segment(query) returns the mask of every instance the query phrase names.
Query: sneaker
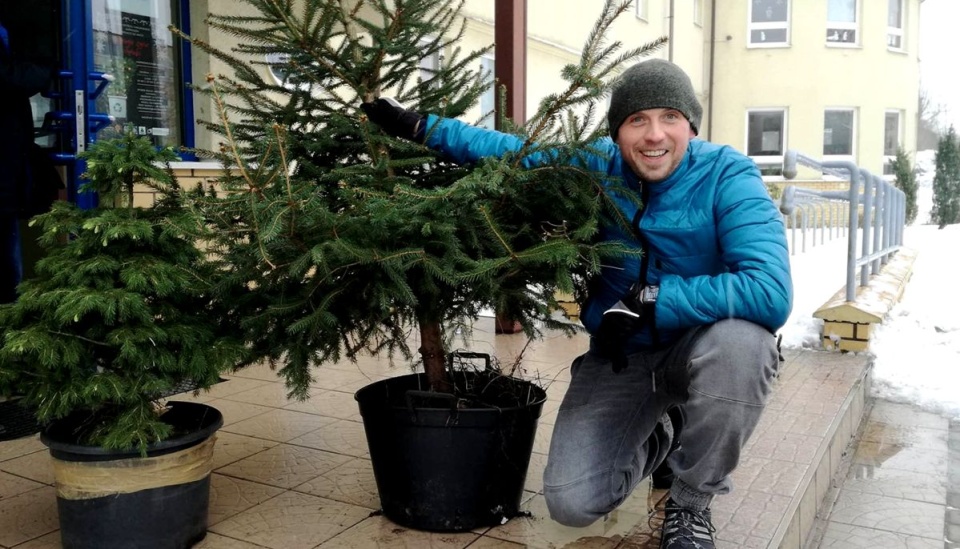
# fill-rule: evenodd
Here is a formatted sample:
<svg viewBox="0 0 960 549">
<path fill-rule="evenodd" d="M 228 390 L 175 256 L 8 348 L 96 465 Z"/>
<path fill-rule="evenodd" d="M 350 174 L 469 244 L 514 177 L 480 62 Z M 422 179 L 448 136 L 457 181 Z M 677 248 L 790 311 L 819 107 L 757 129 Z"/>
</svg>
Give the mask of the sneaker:
<svg viewBox="0 0 960 549">
<path fill-rule="evenodd" d="M 671 498 L 666 501 L 664 522 L 661 532 L 660 549 L 715 549 L 715 543 L 713 537 L 716 528 L 712 525 L 710 510 L 697 511 L 679 506 Z"/>
<path fill-rule="evenodd" d="M 674 479 L 674 474 L 667 462 L 668 456 L 678 449 L 680 445 L 680 434 L 682 430 L 684 422 L 684 418 L 682 410 L 679 406 L 672 406 L 664 414 L 670 422 L 672 429 L 672 444 L 667 454 L 661 463 L 651 474 L 651 484 L 654 489 L 667 489 L 671 487 Z"/>
</svg>

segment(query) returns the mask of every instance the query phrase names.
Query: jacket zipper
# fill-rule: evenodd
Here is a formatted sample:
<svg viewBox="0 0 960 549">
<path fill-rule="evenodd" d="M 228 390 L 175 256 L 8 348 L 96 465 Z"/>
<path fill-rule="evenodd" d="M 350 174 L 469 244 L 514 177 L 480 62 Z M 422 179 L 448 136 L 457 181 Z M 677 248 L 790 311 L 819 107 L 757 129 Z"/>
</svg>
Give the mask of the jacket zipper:
<svg viewBox="0 0 960 549">
<path fill-rule="evenodd" d="M 647 285 L 647 277 L 649 265 L 649 248 L 647 240 L 640 231 L 640 224 L 647 206 L 649 197 L 649 187 L 641 182 L 641 206 L 636 213 L 632 221 L 632 227 L 638 240 L 640 243 L 643 254 L 641 255 L 638 281 L 640 289 Z M 653 341 L 654 347 L 659 348 L 660 344 L 660 340 L 656 325 L 654 316 L 648 324 Z M 655 307 L 651 310 L 651 315 L 655 315 Z"/>
</svg>

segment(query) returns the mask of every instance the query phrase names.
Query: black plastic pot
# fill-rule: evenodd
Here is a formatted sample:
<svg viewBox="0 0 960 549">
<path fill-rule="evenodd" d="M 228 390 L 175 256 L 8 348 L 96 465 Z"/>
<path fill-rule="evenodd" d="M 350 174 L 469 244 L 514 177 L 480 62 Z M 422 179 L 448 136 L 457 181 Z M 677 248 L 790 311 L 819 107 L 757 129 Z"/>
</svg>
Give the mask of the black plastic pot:
<svg viewBox="0 0 960 549">
<path fill-rule="evenodd" d="M 11 440 L 35 434 L 40 431 L 40 427 L 36 420 L 35 411 L 22 405 L 19 397 L 0 401 L 0 441 Z"/>
<path fill-rule="evenodd" d="M 522 404 L 508 407 L 461 408 L 462 401 L 453 395 L 421 391 L 426 383 L 424 374 L 414 374 L 376 382 L 361 389 L 355 395 L 361 411 L 373 467 L 384 515 L 397 524 L 420 530 L 452 532 L 499 524 L 519 514 L 521 498 L 538 422 L 546 394 L 543 389 L 529 382 L 503 377 L 497 382 L 514 384 L 514 390 L 525 395 Z"/>
<path fill-rule="evenodd" d="M 57 502 L 63 549 L 119 549 L 123 548 L 182 549 L 190 547 L 206 536 L 209 503 L 210 461 L 214 434 L 223 424 L 222 414 L 216 409 L 200 403 L 168 402 L 170 409 L 163 416 L 164 421 L 174 426 L 176 431 L 183 434 L 149 446 L 145 459 L 138 450 L 117 451 L 77 444 L 72 434 L 75 427 L 70 418 L 54 422 L 41 433 L 41 441 L 47 445 L 53 458 L 58 491 Z M 118 486 L 103 487 L 112 478 L 117 480 Z M 141 485 L 148 487 L 133 489 Z"/>
</svg>

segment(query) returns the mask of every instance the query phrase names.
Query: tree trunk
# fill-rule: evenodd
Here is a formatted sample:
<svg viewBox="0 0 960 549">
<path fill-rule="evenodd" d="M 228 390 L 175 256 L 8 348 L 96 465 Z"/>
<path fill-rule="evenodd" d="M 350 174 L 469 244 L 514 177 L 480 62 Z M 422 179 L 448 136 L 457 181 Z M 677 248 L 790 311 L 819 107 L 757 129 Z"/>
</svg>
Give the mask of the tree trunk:
<svg viewBox="0 0 960 549">
<path fill-rule="evenodd" d="M 419 324 L 420 328 L 421 344 L 419 351 L 423 360 L 424 368 L 430 390 L 441 392 L 452 392 L 453 387 L 447 376 L 445 365 L 445 355 L 443 347 L 441 325 L 439 321 L 420 320 Z"/>
</svg>

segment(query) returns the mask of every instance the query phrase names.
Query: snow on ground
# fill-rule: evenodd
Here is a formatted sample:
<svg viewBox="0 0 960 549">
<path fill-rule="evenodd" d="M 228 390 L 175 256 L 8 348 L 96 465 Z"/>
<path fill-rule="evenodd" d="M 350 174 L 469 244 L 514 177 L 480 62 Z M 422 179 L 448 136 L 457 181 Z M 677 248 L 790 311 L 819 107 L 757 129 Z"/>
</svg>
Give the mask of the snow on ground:
<svg viewBox="0 0 960 549">
<path fill-rule="evenodd" d="M 932 203 L 933 151 L 921 151 L 917 155 L 919 191 L 918 196 L 919 211 L 916 223 L 905 230 L 904 245 L 918 251 L 917 260 L 901 301 L 893 307 L 888 316 L 872 335 L 869 351 L 875 357 L 873 394 L 881 398 L 915 404 L 925 409 L 960 419 L 960 290 L 955 285 L 959 263 L 954 255 L 960 247 L 960 225 L 952 225 L 941 230 L 927 224 Z M 812 313 L 844 285 L 847 243 L 845 236 L 814 247 L 808 246 L 807 251 L 791 256 L 795 293 L 793 313 L 782 330 L 786 347 L 819 347 L 822 322 L 812 318 Z"/>
</svg>

